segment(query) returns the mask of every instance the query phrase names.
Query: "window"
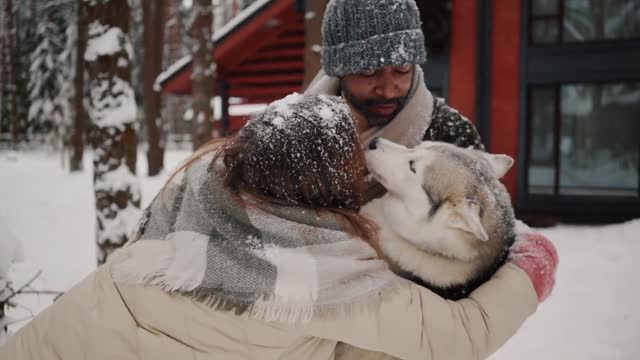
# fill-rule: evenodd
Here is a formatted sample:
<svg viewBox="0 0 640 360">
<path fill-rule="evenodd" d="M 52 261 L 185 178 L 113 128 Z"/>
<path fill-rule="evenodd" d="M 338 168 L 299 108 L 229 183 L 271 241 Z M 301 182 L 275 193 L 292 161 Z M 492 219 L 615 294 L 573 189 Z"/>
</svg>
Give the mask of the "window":
<svg viewBox="0 0 640 360">
<path fill-rule="evenodd" d="M 520 84 L 521 97 L 519 157 L 517 206 L 524 210 L 556 212 L 566 214 L 602 214 L 626 216 L 640 214 L 640 65 L 640 0 L 522 0 L 522 36 L 529 41 L 522 41 Z"/>
<path fill-rule="evenodd" d="M 540 87 L 532 89 L 530 102 L 532 111 L 530 118 L 531 126 L 529 131 L 530 135 L 530 151 L 528 181 L 529 179 L 529 193 L 536 194 L 553 194 L 555 187 L 555 146 L 556 106 L 557 94 L 556 87 Z"/>
<path fill-rule="evenodd" d="M 537 44 L 557 43 L 559 39 L 560 10 L 560 4 L 562 0 L 536 0 L 531 3 L 532 7 L 531 12 L 532 17 L 531 42 Z"/>
<path fill-rule="evenodd" d="M 640 38 L 640 1 L 636 0 L 532 0 L 530 12 L 530 43 L 536 45 L 598 41 L 607 40 Z"/>
<path fill-rule="evenodd" d="M 530 194 L 612 196 L 637 196 L 639 192 L 640 174 L 640 82 L 602 83 L 598 84 L 569 84 L 534 87 L 530 89 L 530 142 L 528 181 Z"/>
</svg>

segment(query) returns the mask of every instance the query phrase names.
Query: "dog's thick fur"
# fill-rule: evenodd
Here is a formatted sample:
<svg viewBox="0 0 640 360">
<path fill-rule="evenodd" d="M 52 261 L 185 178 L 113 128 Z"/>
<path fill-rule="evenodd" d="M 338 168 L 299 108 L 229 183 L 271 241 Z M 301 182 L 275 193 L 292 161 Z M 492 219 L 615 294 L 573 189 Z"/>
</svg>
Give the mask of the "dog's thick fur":
<svg viewBox="0 0 640 360">
<path fill-rule="evenodd" d="M 471 149 L 462 149 L 450 144 L 437 142 L 424 142 L 412 150 L 384 139 L 372 141 L 366 154 L 367 165 L 373 176 L 388 190 L 385 195 L 368 203 L 360 212 L 378 225 L 378 250 L 396 273 L 430 289 L 444 298 L 455 300 L 466 297 L 477 287 L 489 279 L 506 260 L 509 248 L 513 243 L 515 218 L 508 193 L 499 180 L 513 164 L 513 159 L 504 155 L 494 155 Z M 340 344 L 337 350 L 336 359 L 388 359 L 388 355 L 369 352 Z"/>
</svg>

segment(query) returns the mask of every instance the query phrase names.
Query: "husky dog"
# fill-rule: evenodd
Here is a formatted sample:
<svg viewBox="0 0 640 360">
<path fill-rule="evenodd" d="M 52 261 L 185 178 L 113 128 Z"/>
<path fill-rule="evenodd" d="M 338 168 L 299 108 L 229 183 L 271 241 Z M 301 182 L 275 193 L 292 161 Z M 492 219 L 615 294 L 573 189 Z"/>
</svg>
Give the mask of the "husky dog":
<svg viewBox="0 0 640 360">
<path fill-rule="evenodd" d="M 514 228 L 515 218 L 508 193 L 499 180 L 512 166 L 513 159 L 505 155 L 494 155 L 471 149 L 463 149 L 450 144 L 438 142 L 424 142 L 412 150 L 384 139 L 373 139 L 366 154 L 367 165 L 374 178 L 386 188 L 387 194 L 368 203 L 360 212 L 379 226 L 379 249 L 395 272 L 430 289 L 444 298 L 455 300 L 466 297 L 472 291 L 491 277 L 506 260 L 509 248 L 515 239 Z"/>
<path fill-rule="evenodd" d="M 366 157 L 367 166 L 372 176 L 386 188 L 387 193 L 380 198 L 371 201 L 361 209 L 361 214 L 378 225 L 378 251 L 395 273 L 428 288 L 444 298 L 455 300 L 466 297 L 476 288 L 489 279 L 506 260 L 509 249 L 515 240 L 514 226 L 515 218 L 508 193 L 499 180 L 512 166 L 513 159 L 505 155 L 494 155 L 471 149 L 463 149 L 451 144 L 439 142 L 424 142 L 413 149 L 379 138 L 370 142 Z M 340 342 L 336 350 L 336 360 L 359 359 L 392 359 L 387 355 L 356 348 Z"/>
</svg>

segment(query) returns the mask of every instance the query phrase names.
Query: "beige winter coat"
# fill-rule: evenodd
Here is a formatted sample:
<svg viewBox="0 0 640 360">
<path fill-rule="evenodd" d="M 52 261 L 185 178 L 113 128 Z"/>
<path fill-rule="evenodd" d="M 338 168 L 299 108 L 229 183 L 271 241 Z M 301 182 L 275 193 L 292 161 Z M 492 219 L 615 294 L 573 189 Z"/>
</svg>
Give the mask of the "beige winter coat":
<svg viewBox="0 0 640 360">
<path fill-rule="evenodd" d="M 511 264 L 505 265 L 492 279 L 477 290 L 467 299 L 458 302 L 446 301 L 425 289 L 399 278 L 398 291 L 376 308 L 354 307 L 343 316 L 317 317 L 305 325 L 287 325 L 261 322 L 241 315 L 219 311 L 180 295 L 171 295 L 153 287 L 138 287 L 114 283 L 108 264 L 101 267 L 72 289 L 18 332 L 0 351 L 0 360 L 82 360 L 120 359 L 124 360 L 241 359 L 333 359 L 337 341 L 343 341 L 362 348 L 385 352 L 404 359 L 484 359 L 506 342 L 536 309 L 537 299 L 533 287 L 523 271 Z"/>
</svg>

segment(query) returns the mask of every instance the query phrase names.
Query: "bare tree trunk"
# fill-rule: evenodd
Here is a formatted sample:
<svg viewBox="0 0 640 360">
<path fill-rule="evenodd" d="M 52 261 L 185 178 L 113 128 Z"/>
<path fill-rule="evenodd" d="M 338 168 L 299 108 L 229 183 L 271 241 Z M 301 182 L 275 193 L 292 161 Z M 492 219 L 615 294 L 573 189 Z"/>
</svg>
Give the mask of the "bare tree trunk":
<svg viewBox="0 0 640 360">
<path fill-rule="evenodd" d="M 0 133 L 2 132 L 2 128 L 4 124 L 4 117 L 3 119 L 6 104 L 5 103 L 5 95 L 7 83 L 7 66 L 6 62 L 7 58 L 6 54 L 8 49 L 7 44 L 7 16 L 5 6 L 5 1 L 0 1 Z"/>
<path fill-rule="evenodd" d="M 130 11 L 128 0 L 105 0 L 98 2 L 91 0 L 84 0 L 88 17 L 88 40 L 84 58 L 89 78 L 89 114 L 91 121 L 91 141 L 94 152 L 94 182 L 97 225 L 98 263 L 103 263 L 111 252 L 125 243 L 135 232 L 140 214 L 140 189 L 135 175 L 136 165 L 137 136 L 135 131 L 136 109 L 134 92 L 131 83 L 131 64 L 133 51 L 129 37 Z"/>
<path fill-rule="evenodd" d="M 161 121 L 161 98 L 160 93 L 154 90 L 154 83 L 156 78 L 162 70 L 164 27 L 164 0 L 143 0 L 144 46 L 143 85 L 145 121 L 147 133 L 148 151 L 147 150 L 148 168 L 148 176 L 154 176 L 160 173 L 164 166 L 164 148 L 162 142 Z"/>
<path fill-rule="evenodd" d="M 303 89 L 306 89 L 321 68 L 321 54 L 320 52 L 322 41 L 321 29 L 323 16 L 326 6 L 326 0 L 305 0 L 305 43 L 306 45 L 304 58 L 305 64 L 305 75 Z"/>
<path fill-rule="evenodd" d="M 84 106 L 84 89 L 85 69 L 83 57 L 86 49 L 87 39 L 87 16 L 86 9 L 82 4 L 82 0 L 78 0 L 77 13 L 77 32 L 76 57 L 74 85 L 75 90 L 73 102 L 74 110 L 75 108 L 71 140 L 70 165 L 70 172 L 83 171 L 83 163 L 84 141 L 86 118 L 87 115 Z"/>
<path fill-rule="evenodd" d="M 192 127 L 193 147 L 194 151 L 207 142 L 212 138 L 213 124 L 213 115 L 211 107 L 211 100 L 213 96 L 215 65 L 213 62 L 213 44 L 212 40 L 213 28 L 212 4 L 211 0 L 195 0 L 193 6 L 193 19 L 189 31 L 193 41 L 192 49 L 193 69 L 192 79 L 193 95 L 193 103 L 192 107 L 195 115 L 192 121 Z"/>
<path fill-rule="evenodd" d="M 6 341 L 7 335 L 7 328 L 7 326 L 0 327 L 0 347 L 4 346 L 4 341 Z M 1 301 L 0 302 L 0 322 L 3 322 L 1 321 L 5 316 L 5 302 Z"/>
<path fill-rule="evenodd" d="M 7 29 L 6 40 L 7 51 L 6 56 L 7 74 L 7 78 L 9 94 L 9 113 L 10 129 L 13 149 L 17 151 L 19 140 L 19 122 L 17 114 L 18 109 L 17 98 L 16 67 L 16 35 L 17 37 L 14 21 L 12 0 L 5 0 L 5 13 Z"/>
<path fill-rule="evenodd" d="M 0 58 L 0 133 L 2 132 L 3 118 L 5 106 L 5 97 L 6 75 L 7 67 L 5 62 L 6 58 L 6 32 L 7 34 L 6 19 L 7 17 L 5 13 L 4 2 L 0 1 Z"/>
</svg>

